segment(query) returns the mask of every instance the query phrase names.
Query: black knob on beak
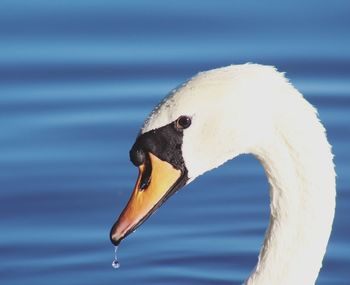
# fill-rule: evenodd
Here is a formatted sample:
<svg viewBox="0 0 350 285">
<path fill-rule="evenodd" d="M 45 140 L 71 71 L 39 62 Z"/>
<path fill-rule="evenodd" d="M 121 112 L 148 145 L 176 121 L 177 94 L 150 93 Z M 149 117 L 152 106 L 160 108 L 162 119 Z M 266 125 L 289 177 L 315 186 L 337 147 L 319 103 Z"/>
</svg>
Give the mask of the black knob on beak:
<svg viewBox="0 0 350 285">
<path fill-rule="evenodd" d="M 134 145 L 130 151 L 129 153 L 131 162 L 136 166 L 139 166 L 145 162 L 146 156 L 145 151 L 140 148 L 138 148 Z"/>
</svg>

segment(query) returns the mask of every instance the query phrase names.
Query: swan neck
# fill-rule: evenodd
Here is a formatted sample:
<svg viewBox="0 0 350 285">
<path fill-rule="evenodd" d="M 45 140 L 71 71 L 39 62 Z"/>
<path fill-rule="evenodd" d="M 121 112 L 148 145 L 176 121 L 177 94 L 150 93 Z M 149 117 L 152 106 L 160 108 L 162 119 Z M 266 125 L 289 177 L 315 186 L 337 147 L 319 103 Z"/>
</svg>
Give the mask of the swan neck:
<svg viewBox="0 0 350 285">
<path fill-rule="evenodd" d="M 304 136 L 290 137 L 287 133 L 277 132 L 272 144 L 268 142 L 253 151 L 262 164 L 267 175 L 270 187 L 270 221 L 260 253 L 257 265 L 245 284 L 249 285 L 276 284 L 290 285 L 295 284 L 302 284 L 307 285 L 314 284 L 320 270 L 332 227 L 335 205 L 335 179 L 334 166 L 332 161 L 333 157 L 322 126 L 318 125 L 318 132 L 305 132 Z"/>
</svg>

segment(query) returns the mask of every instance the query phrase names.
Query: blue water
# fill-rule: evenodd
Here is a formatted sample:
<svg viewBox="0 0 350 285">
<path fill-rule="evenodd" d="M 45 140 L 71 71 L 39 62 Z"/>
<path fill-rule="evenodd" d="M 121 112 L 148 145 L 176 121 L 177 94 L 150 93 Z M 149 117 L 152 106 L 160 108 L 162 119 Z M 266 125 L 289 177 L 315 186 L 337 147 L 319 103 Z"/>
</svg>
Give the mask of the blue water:
<svg viewBox="0 0 350 285">
<path fill-rule="evenodd" d="M 331 240 L 317 284 L 322 285 L 350 284 L 350 232 L 349 221 L 350 207 L 350 6 L 349 1 L 142 1 L 49 1 L 39 0 L 33 1 L 1 0 L 0 16 L 0 284 L 12 285 L 23 284 L 146 284 L 240 284 L 254 267 L 268 220 L 268 185 L 262 168 L 253 157 L 243 156 L 200 178 L 173 197 L 135 233 L 122 243 L 118 252 L 122 268 L 115 270 L 110 266 L 115 253 L 108 236 L 110 227 L 128 199 L 138 172 L 129 161 L 128 152 L 144 119 L 156 103 L 171 89 L 198 71 L 235 63 L 254 62 L 276 65 L 318 109 L 334 148 L 338 177 L 337 211 Z"/>
</svg>

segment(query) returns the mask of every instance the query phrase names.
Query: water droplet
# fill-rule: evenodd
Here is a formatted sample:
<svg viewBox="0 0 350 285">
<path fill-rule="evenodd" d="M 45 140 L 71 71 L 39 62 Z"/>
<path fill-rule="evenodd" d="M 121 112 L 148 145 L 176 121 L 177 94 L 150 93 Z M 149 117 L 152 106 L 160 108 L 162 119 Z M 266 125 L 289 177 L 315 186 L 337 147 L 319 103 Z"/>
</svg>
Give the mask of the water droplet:
<svg viewBox="0 0 350 285">
<path fill-rule="evenodd" d="M 120 267 L 120 263 L 116 260 L 113 260 L 112 265 L 112 266 L 114 269 L 118 269 Z"/>
<path fill-rule="evenodd" d="M 114 259 L 112 263 L 112 267 L 115 269 L 118 269 L 120 267 L 120 263 L 119 263 L 117 254 L 118 248 L 118 246 L 115 246 L 115 250 Z"/>
</svg>

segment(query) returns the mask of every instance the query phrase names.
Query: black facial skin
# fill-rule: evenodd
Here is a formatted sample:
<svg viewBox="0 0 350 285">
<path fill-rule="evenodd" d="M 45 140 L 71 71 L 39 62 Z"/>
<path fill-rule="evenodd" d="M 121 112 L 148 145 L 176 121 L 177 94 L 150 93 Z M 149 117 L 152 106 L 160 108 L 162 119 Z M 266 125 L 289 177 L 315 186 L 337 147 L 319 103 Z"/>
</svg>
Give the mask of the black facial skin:
<svg viewBox="0 0 350 285">
<path fill-rule="evenodd" d="M 166 161 L 174 166 L 174 168 L 184 171 L 185 170 L 185 166 L 181 150 L 183 138 L 183 128 L 177 128 L 178 120 L 174 122 L 159 128 L 140 135 L 133 146 L 130 151 L 130 159 L 135 166 L 138 166 L 148 160 L 147 153 L 150 152 L 156 156 L 161 160 Z M 182 117 L 178 118 L 181 119 Z"/>
<path fill-rule="evenodd" d="M 155 155 L 160 159 L 169 163 L 176 169 L 181 170 L 182 174 L 187 174 L 187 173 L 181 151 L 183 136 L 183 126 L 178 123 L 186 122 L 186 126 L 190 126 L 190 118 L 182 116 L 174 122 L 159 128 L 140 135 L 130 151 L 130 159 L 135 166 L 138 166 L 144 163 L 145 165 L 145 170 L 141 178 L 141 190 L 146 190 L 150 182 L 150 178 L 152 169 L 148 153 L 151 153 Z M 187 175 L 186 176 L 186 182 L 187 180 Z"/>
<path fill-rule="evenodd" d="M 181 170 L 181 175 L 177 181 L 172 185 L 158 203 L 135 225 L 124 235 L 123 239 L 131 233 L 138 227 L 157 209 L 171 196 L 184 186 L 188 180 L 187 171 L 183 158 L 181 149 L 183 140 L 183 129 L 188 127 L 191 123 L 191 119 L 186 119 L 181 116 L 178 120 L 162 127 L 140 135 L 137 137 L 136 141 L 130 151 L 130 159 L 135 166 L 138 166 L 144 163 L 145 165 L 145 169 L 141 178 L 140 189 L 142 191 L 147 191 L 147 187 L 150 183 L 150 179 L 152 171 L 149 155 L 151 153 L 158 157 L 158 158 L 171 164 L 176 169 Z M 114 245 L 118 245 L 121 241 L 114 241 L 111 236 L 111 240 Z M 180 124 L 180 119 L 183 124 Z M 111 232 L 112 233 L 113 225 Z"/>
</svg>

